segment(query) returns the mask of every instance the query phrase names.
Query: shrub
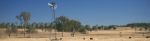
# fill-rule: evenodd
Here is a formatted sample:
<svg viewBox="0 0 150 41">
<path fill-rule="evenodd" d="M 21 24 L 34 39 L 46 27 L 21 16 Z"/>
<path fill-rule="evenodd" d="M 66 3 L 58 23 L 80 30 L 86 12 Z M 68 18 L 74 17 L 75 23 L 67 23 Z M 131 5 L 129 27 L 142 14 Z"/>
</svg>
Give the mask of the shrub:
<svg viewBox="0 0 150 41">
<path fill-rule="evenodd" d="M 86 29 L 81 28 L 79 31 L 81 34 L 87 34 Z"/>
</svg>

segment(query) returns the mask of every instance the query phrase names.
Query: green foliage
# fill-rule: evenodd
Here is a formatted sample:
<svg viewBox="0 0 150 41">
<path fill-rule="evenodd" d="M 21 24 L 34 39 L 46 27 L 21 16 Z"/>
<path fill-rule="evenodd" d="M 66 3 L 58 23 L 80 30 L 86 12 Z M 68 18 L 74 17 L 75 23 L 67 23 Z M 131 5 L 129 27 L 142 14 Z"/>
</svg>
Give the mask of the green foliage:
<svg viewBox="0 0 150 41">
<path fill-rule="evenodd" d="M 70 19 L 64 16 L 59 16 L 61 17 L 57 17 L 55 21 L 51 23 L 54 24 L 56 23 L 56 29 L 59 31 L 72 32 L 74 29 L 74 31 L 78 31 L 79 27 L 80 29 L 81 23 L 79 21 L 73 20 Z"/>
<path fill-rule="evenodd" d="M 113 25 L 105 26 L 101 25 L 101 26 L 96 25 L 92 27 L 92 30 L 112 30 L 110 29 L 115 30 L 117 25 Z"/>
<path fill-rule="evenodd" d="M 89 31 L 91 31 L 92 30 L 90 26 L 91 25 L 85 25 L 85 29 Z"/>
<path fill-rule="evenodd" d="M 17 31 L 17 26 L 16 25 L 12 23 L 13 24 L 7 24 L 7 28 L 6 32 L 8 33 L 12 32 L 10 33 L 16 33 Z"/>
<path fill-rule="evenodd" d="M 6 23 L 0 23 L 0 28 L 5 28 L 8 27 L 4 24 Z"/>
<path fill-rule="evenodd" d="M 28 25 L 26 28 L 28 33 L 32 33 L 35 32 L 35 27 L 32 25 Z"/>
<path fill-rule="evenodd" d="M 31 15 L 30 16 L 30 12 L 29 12 L 24 11 L 20 13 L 22 14 L 20 15 L 23 19 L 26 24 L 29 20 Z"/>
<path fill-rule="evenodd" d="M 98 27 L 97 29 L 98 25 L 96 25 L 92 27 L 92 30 L 98 30 Z"/>
<path fill-rule="evenodd" d="M 76 20 L 70 19 L 64 16 L 60 16 L 55 19 L 56 20 L 50 23 L 42 23 L 44 22 L 36 23 L 35 22 L 31 24 L 26 23 L 29 21 L 30 17 L 30 13 L 28 12 L 20 12 L 22 13 L 18 16 L 15 17 L 21 21 L 24 20 L 24 24 L 26 25 L 30 25 L 28 26 L 26 26 L 27 32 L 34 32 L 36 28 L 39 28 L 43 30 L 44 28 L 47 29 L 47 28 L 54 29 L 55 26 L 56 28 L 56 30 L 62 32 L 62 31 L 69 32 L 77 32 L 77 31 L 82 33 L 86 33 L 86 31 L 99 30 L 108 30 L 112 29 L 115 30 L 116 29 L 116 25 L 112 25 L 106 26 L 101 25 L 99 26 L 100 25 L 95 25 L 90 27 L 90 25 L 82 25 L 81 22 Z M 19 26 L 14 24 L 13 22 L 13 24 L 9 23 L 0 23 L 0 28 L 7 28 L 7 31 L 12 32 L 17 32 L 17 28 L 21 28 L 24 26 L 20 25 Z M 132 23 L 125 25 L 128 27 L 141 27 L 145 29 L 146 30 L 150 30 L 150 23 Z"/>
<path fill-rule="evenodd" d="M 115 25 L 111 25 L 107 27 L 110 29 L 116 30 L 114 29 L 116 29 Z"/>
<path fill-rule="evenodd" d="M 145 30 L 149 30 L 150 28 L 150 23 L 132 23 L 128 24 L 125 26 L 134 28 L 137 27 L 141 27 L 145 29 Z"/>
<path fill-rule="evenodd" d="M 85 28 L 82 28 L 78 31 L 82 34 L 86 34 L 87 33 Z"/>
<path fill-rule="evenodd" d="M 103 29 L 103 26 L 98 26 L 99 31 L 100 30 Z"/>
<path fill-rule="evenodd" d="M 17 32 L 17 27 L 13 24 L 12 23 L 11 28 L 12 26 L 11 31 L 15 33 Z"/>
<path fill-rule="evenodd" d="M 133 27 L 150 27 L 150 23 L 129 23 L 131 24 L 127 24 L 126 26 Z"/>
</svg>

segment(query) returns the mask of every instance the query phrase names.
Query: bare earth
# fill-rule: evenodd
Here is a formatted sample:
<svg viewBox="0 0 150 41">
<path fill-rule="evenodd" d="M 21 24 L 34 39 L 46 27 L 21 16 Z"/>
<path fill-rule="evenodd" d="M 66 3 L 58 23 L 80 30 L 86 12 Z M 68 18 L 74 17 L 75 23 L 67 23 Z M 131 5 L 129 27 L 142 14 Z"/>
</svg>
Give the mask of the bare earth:
<svg viewBox="0 0 150 41">
<path fill-rule="evenodd" d="M 75 35 L 73 38 L 70 34 L 72 33 L 68 32 L 64 32 L 64 36 L 62 38 L 61 34 L 62 36 L 61 32 L 57 32 L 57 39 L 60 41 L 150 41 L 150 38 L 145 38 L 146 36 L 150 36 L 150 33 L 145 31 L 136 31 L 135 33 L 135 30 L 127 28 L 128 29 L 124 29 L 110 30 L 102 30 L 92 31 L 90 32 L 89 30 L 88 34 L 85 34 L 75 33 Z M 4 34 L 4 32 L 1 32 L 4 31 L 4 29 L 0 29 L 1 31 L 0 30 L 1 34 L 0 32 L 0 41 L 50 41 L 54 39 L 54 32 L 52 31 L 53 32 L 43 31 L 39 29 L 38 28 L 38 33 L 35 33 L 31 34 L 31 38 L 24 38 L 23 34 L 19 33 L 21 34 L 17 34 L 17 37 L 16 34 L 11 34 L 11 35 L 9 38 L 7 34 Z M 26 37 L 30 36 L 28 35 L 30 34 L 26 34 Z"/>
</svg>

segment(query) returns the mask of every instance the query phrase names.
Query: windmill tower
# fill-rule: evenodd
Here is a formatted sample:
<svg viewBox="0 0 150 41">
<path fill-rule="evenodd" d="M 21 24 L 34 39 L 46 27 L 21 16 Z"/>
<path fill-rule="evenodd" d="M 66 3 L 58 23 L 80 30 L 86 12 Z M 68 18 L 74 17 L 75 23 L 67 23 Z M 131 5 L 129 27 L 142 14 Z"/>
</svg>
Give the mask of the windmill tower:
<svg viewBox="0 0 150 41">
<path fill-rule="evenodd" d="M 56 24 L 55 19 L 56 21 L 55 15 L 55 11 L 57 7 L 56 2 L 55 4 L 55 0 L 51 0 L 50 4 L 49 2 L 48 5 L 52 10 L 53 17 L 54 25 L 55 32 L 54 37 L 55 35 L 55 39 L 52 39 L 52 41 L 58 41 L 57 36 L 57 35 L 56 31 L 57 33 L 56 28 Z"/>
</svg>

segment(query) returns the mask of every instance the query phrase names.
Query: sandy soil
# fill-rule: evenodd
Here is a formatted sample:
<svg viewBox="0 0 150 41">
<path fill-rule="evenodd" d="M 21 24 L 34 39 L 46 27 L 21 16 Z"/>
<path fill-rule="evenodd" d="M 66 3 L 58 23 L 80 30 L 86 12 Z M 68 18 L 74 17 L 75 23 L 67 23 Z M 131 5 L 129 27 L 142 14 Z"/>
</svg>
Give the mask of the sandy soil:
<svg viewBox="0 0 150 41">
<path fill-rule="evenodd" d="M 94 37 L 94 39 L 92 40 L 89 39 L 89 37 L 87 37 L 84 39 L 80 37 L 63 37 L 65 38 L 61 38 L 63 39 L 58 41 L 150 41 L 150 39 L 144 38 L 131 38 L 133 39 L 125 38 L 102 38 Z M 50 39 L 48 38 L 7 38 L 3 39 L 0 39 L 0 41 L 50 41 Z"/>
<path fill-rule="evenodd" d="M 120 31 L 120 29 L 114 30 L 102 30 L 92 31 L 90 32 L 89 30 L 88 34 L 85 34 L 75 33 L 75 37 L 72 37 L 70 34 L 72 33 L 68 32 L 64 32 L 63 37 L 62 36 L 62 32 L 57 32 L 57 39 L 60 41 L 150 41 L 150 38 L 145 38 L 146 36 L 150 36 L 150 32 L 142 31 L 136 31 L 136 33 L 134 29 L 126 28 L 128 29 L 124 28 L 122 30 L 122 27 Z M 16 34 L 11 34 L 10 38 L 9 36 L 8 38 L 8 34 L 4 33 L 4 30 L 6 29 L 0 29 L 0 41 L 49 41 L 54 40 L 54 32 L 52 31 L 53 32 L 43 31 L 39 29 L 37 29 L 38 31 L 38 33 L 34 33 L 30 34 L 31 35 L 31 38 L 27 38 L 29 36 L 29 34 L 26 34 L 26 37 L 25 35 L 26 39 L 25 37 L 24 39 L 24 34 L 20 33 L 19 32 L 16 37 Z M 24 31 L 20 29 L 18 29 L 21 31 Z M 129 38 L 130 37 L 132 38 Z"/>
</svg>

